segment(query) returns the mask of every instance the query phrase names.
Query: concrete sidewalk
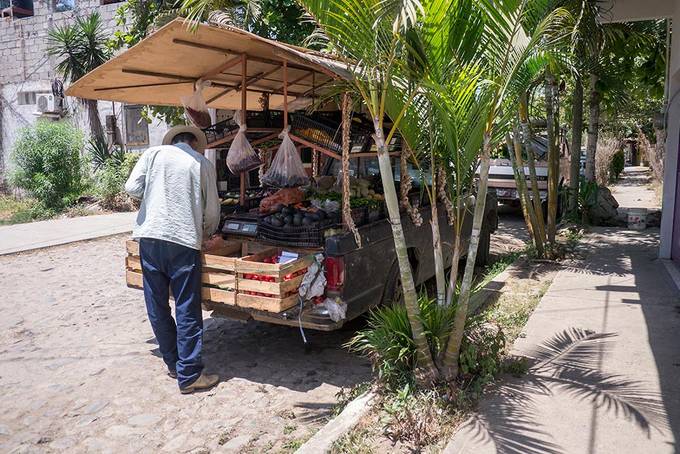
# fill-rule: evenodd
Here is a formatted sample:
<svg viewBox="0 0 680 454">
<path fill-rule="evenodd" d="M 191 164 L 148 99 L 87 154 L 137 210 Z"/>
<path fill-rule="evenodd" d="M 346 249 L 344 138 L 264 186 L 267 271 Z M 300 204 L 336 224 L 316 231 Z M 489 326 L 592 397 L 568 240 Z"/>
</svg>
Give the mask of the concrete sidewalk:
<svg viewBox="0 0 680 454">
<path fill-rule="evenodd" d="M 137 212 L 117 213 L 111 214 L 59 219 L 6 226 L 0 227 L 0 255 L 25 251 L 118 234 L 132 231 Z"/>
<path fill-rule="evenodd" d="M 587 235 L 584 256 L 560 271 L 525 328 L 526 337 L 518 339 L 514 347 L 516 353 L 530 358 L 528 374 L 517 377 L 509 377 L 483 399 L 476 415 L 459 430 L 443 452 L 450 453 L 656 453 L 675 453 L 680 449 L 680 303 L 679 293 L 661 261 L 657 259 L 658 231 L 650 230 L 639 232 L 611 229 L 598 229 Z"/>
</svg>

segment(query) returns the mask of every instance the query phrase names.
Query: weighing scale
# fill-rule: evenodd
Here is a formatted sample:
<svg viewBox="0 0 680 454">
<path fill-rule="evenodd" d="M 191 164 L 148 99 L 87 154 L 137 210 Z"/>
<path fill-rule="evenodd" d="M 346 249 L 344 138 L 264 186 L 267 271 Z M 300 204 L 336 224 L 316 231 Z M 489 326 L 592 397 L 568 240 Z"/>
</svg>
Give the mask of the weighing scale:
<svg viewBox="0 0 680 454">
<path fill-rule="evenodd" d="M 226 216 L 222 230 L 222 233 L 227 234 L 244 236 L 255 237 L 257 236 L 258 219 L 258 214 L 252 214 L 243 213 Z"/>
</svg>

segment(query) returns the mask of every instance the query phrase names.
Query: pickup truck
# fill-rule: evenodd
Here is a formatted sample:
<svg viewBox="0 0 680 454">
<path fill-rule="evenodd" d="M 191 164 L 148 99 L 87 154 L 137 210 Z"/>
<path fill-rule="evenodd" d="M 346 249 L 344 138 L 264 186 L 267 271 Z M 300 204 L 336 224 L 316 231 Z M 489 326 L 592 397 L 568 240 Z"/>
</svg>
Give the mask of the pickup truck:
<svg viewBox="0 0 680 454">
<path fill-rule="evenodd" d="M 401 286 L 391 227 L 387 219 L 381 219 L 358 227 L 363 247 L 358 247 L 351 232 L 343 232 L 327 237 L 321 251 L 325 257 L 326 296 L 339 297 L 347 304 L 346 319 L 336 322 L 332 321 L 326 312 L 317 310 L 311 302 L 304 303 L 303 307 L 297 306 L 281 313 L 266 313 L 204 302 L 204 308 L 214 311 L 212 315 L 245 320 L 252 319 L 273 323 L 329 331 L 339 329 L 345 323 L 365 313 L 370 309 L 381 304 L 387 304 L 400 299 Z M 409 257 L 417 286 L 435 276 L 430 222 L 431 209 L 421 195 L 422 204 L 419 209 L 424 220 L 420 226 L 415 226 L 406 213 L 402 213 L 402 221 L 408 247 Z M 482 266 L 489 258 L 490 236 L 497 228 L 497 203 L 494 190 L 488 192 L 486 207 L 477 261 Z M 350 160 L 352 177 L 380 179 L 376 157 L 360 157 Z M 450 246 L 453 242 L 453 229 L 448 224 L 444 205 L 438 209 L 441 239 L 444 246 L 444 264 L 450 263 L 452 251 Z M 340 166 L 337 160 L 331 159 L 325 164 L 322 175 L 337 176 Z M 463 230 L 465 250 L 472 223 L 472 208 L 465 217 Z M 413 177 L 413 193 L 417 196 L 423 193 L 417 186 L 419 179 Z M 395 181 L 400 180 L 398 159 L 394 159 Z"/>
</svg>

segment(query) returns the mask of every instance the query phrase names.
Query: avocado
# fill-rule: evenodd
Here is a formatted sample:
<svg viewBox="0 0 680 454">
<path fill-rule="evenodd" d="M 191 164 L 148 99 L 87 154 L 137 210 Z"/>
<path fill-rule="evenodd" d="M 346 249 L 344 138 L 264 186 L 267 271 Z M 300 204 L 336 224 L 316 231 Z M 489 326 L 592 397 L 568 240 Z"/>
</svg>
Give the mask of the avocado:
<svg viewBox="0 0 680 454">
<path fill-rule="evenodd" d="M 283 218 L 284 225 L 285 224 L 292 224 L 293 222 L 293 217 L 290 213 Z"/>
</svg>

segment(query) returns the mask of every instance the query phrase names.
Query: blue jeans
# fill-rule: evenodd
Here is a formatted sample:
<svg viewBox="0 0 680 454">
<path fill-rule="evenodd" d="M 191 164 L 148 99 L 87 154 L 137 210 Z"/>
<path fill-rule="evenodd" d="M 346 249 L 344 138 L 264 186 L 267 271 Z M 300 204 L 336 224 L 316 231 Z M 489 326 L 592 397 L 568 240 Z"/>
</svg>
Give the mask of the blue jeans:
<svg viewBox="0 0 680 454">
<path fill-rule="evenodd" d="M 180 389 L 194 382 L 201 374 L 203 367 L 201 358 L 203 327 L 201 300 L 201 260 L 200 251 L 167 241 L 148 238 L 140 238 L 140 256 L 142 265 L 144 293 L 148 316 L 158 343 L 161 354 L 169 370 L 176 370 Z M 175 310 L 176 324 L 172 317 L 169 302 L 169 289 L 175 298 Z"/>
</svg>

